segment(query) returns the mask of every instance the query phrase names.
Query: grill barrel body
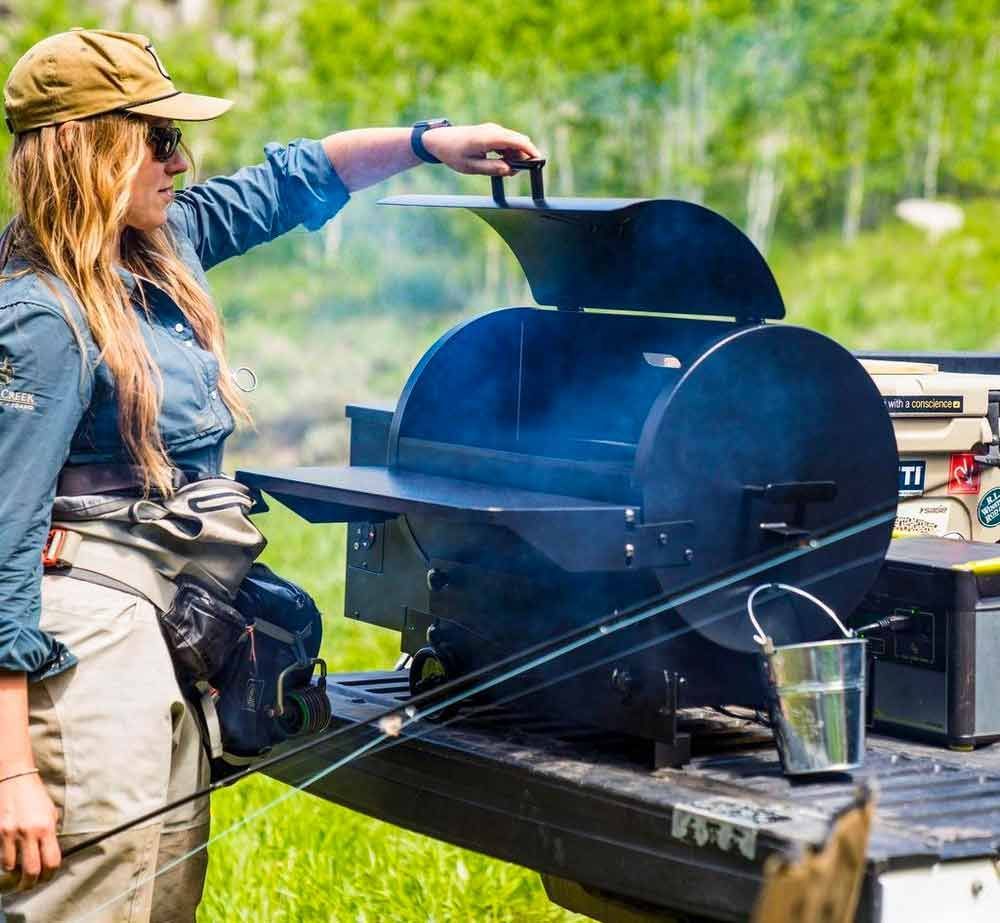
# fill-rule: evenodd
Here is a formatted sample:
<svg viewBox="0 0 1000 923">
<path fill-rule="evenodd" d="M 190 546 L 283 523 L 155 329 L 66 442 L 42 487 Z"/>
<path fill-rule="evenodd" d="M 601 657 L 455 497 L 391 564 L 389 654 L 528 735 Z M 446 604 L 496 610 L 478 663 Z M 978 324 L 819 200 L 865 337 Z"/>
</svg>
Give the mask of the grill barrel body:
<svg viewBox="0 0 1000 923">
<path fill-rule="evenodd" d="M 456 326 L 432 345 L 411 374 L 393 411 L 352 407 L 351 466 L 241 476 L 312 520 L 348 522 L 346 616 L 397 630 L 409 654 L 431 646 L 447 674 L 462 674 L 636 604 L 809 544 L 812 539 L 861 523 L 855 534 L 595 642 L 497 689 L 496 698 L 544 688 L 539 707 L 654 740 L 670 736 L 672 705 L 765 704 L 745 602 L 753 585 L 774 580 L 804 587 L 847 616 L 875 580 L 889 542 L 897 488 L 897 456 L 891 423 L 872 379 L 846 350 L 819 333 L 775 322 L 785 314 L 773 276 L 752 244 L 725 219 L 689 202 L 598 200 L 507 200 L 504 206 L 470 197 L 410 198 L 395 203 L 471 208 L 502 234 L 519 258 L 538 301 L 582 311 L 519 307 L 496 310 Z M 761 606 L 761 622 L 779 645 L 829 637 L 829 623 L 810 606 L 786 596 Z"/>
</svg>

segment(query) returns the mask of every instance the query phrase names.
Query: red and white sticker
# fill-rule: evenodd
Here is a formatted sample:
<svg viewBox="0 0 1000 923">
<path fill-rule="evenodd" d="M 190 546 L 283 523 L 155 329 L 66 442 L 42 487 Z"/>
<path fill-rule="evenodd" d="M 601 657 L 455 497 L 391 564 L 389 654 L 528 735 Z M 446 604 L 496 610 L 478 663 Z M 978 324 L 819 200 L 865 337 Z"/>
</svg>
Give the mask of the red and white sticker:
<svg viewBox="0 0 1000 923">
<path fill-rule="evenodd" d="M 959 453 L 950 455 L 948 494 L 963 494 L 978 495 L 981 487 L 980 471 L 976 465 L 973 453 Z"/>
</svg>

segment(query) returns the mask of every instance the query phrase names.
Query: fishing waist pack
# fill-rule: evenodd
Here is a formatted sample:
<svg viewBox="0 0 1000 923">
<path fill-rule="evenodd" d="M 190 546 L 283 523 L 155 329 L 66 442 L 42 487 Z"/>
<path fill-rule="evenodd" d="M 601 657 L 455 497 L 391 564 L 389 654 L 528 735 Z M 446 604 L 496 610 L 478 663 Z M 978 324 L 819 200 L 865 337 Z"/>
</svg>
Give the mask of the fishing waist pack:
<svg viewBox="0 0 1000 923">
<path fill-rule="evenodd" d="M 213 780 L 218 780 L 261 757 L 284 739 L 325 730 L 331 717 L 325 689 L 326 664 L 318 657 L 322 635 L 321 615 L 312 599 L 304 590 L 260 564 L 253 564 L 230 605 L 195 581 L 181 579 L 171 608 L 161 615 L 160 623 L 179 681 L 196 707 L 204 743 L 211 759 Z M 311 683 L 315 666 L 321 668 L 318 684 Z"/>
</svg>

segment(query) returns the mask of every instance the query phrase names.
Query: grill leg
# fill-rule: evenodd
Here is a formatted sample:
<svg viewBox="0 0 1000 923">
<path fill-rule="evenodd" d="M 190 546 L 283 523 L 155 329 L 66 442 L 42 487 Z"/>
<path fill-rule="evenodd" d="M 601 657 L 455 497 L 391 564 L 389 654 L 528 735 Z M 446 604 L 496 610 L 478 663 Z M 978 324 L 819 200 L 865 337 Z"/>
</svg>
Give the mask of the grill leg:
<svg viewBox="0 0 1000 923">
<path fill-rule="evenodd" d="M 684 684 L 684 678 L 676 672 L 664 671 L 665 689 L 665 702 L 660 711 L 665 719 L 665 739 L 654 741 L 652 760 L 652 769 L 667 768 L 679 768 L 687 764 L 691 758 L 691 734 L 678 731 L 677 722 L 680 686 Z"/>
</svg>

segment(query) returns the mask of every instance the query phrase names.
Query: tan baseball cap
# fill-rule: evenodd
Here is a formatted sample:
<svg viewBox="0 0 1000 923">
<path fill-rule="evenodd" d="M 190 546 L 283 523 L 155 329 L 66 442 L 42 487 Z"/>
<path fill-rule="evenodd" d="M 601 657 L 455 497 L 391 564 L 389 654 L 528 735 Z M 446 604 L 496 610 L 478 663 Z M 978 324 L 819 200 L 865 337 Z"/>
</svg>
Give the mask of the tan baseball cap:
<svg viewBox="0 0 1000 923">
<path fill-rule="evenodd" d="M 214 119 L 229 109 L 233 102 L 221 98 L 183 93 L 177 90 L 149 39 L 143 35 L 96 30 L 75 29 L 43 39 L 28 50 L 14 66 L 4 86 L 4 106 L 8 130 L 15 133 L 118 110 L 183 121 L 200 121 Z"/>
</svg>

